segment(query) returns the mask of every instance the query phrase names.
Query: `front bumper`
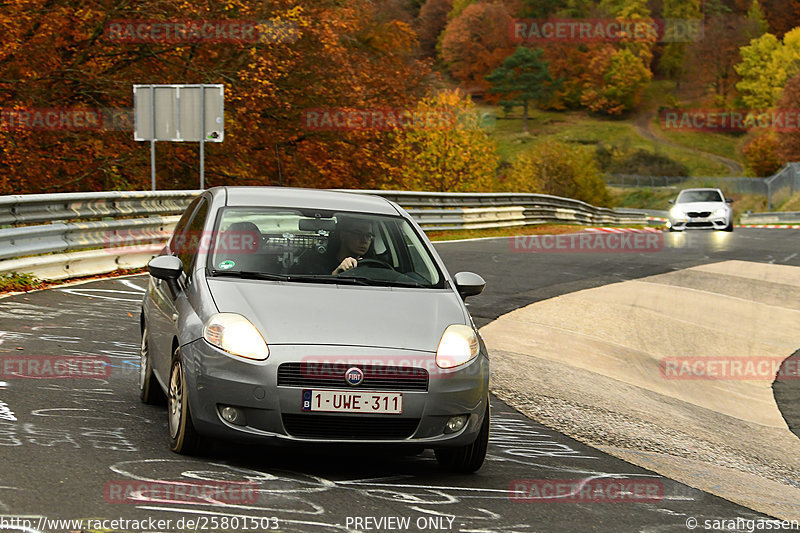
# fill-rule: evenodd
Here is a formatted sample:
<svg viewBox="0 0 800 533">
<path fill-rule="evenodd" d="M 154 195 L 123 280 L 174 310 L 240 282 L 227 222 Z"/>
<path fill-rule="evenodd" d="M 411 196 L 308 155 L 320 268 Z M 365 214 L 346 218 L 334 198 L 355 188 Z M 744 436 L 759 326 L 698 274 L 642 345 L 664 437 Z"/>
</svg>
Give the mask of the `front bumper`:
<svg viewBox="0 0 800 533">
<path fill-rule="evenodd" d="M 181 348 L 186 374 L 189 404 L 195 429 L 201 434 L 240 441 L 307 442 L 405 444 L 428 447 L 462 446 L 473 442 L 481 427 L 488 400 L 489 363 L 484 351 L 463 367 L 447 371 L 436 367 L 433 353 L 358 347 L 271 345 L 267 361 L 256 362 L 230 355 L 201 339 Z M 428 371 L 427 390 L 399 390 L 403 395 L 403 414 L 339 413 L 306 412 L 302 410 L 303 389 L 321 388 L 348 391 L 372 388 L 348 386 L 343 378 L 340 385 L 317 386 L 297 382 L 292 385 L 278 385 L 278 368 L 285 363 L 309 363 L 329 364 L 343 362 L 357 366 L 365 364 L 421 367 Z M 222 418 L 221 409 L 226 406 L 234 407 L 244 415 L 244 425 L 234 424 Z M 459 415 L 468 415 L 467 425 L 457 432 L 445 433 L 447 419 Z M 398 389 L 406 385 L 399 378 Z M 383 387 L 380 392 L 395 392 Z"/>
<path fill-rule="evenodd" d="M 730 217 L 726 216 L 689 217 L 674 217 L 670 216 L 668 223 L 669 228 L 676 231 L 682 231 L 688 229 L 699 229 L 722 230 L 728 227 L 730 223 Z"/>
</svg>

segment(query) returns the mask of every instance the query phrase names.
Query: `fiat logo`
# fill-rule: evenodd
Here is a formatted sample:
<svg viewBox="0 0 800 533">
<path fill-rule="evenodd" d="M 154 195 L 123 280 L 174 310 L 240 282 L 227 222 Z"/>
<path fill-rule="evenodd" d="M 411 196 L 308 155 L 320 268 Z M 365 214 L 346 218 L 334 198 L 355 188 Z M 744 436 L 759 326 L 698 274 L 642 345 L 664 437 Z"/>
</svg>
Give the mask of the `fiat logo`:
<svg viewBox="0 0 800 533">
<path fill-rule="evenodd" d="M 358 385 L 362 382 L 364 378 L 364 374 L 361 369 L 356 367 L 352 367 L 345 372 L 345 381 L 349 384 L 354 386 Z"/>
</svg>

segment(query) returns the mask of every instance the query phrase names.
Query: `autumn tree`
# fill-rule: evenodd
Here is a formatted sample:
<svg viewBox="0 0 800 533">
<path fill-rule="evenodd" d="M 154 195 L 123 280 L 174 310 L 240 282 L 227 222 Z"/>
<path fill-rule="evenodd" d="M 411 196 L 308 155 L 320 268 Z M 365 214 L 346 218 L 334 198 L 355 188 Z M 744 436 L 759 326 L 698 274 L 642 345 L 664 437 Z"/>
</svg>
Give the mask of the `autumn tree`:
<svg viewBox="0 0 800 533">
<path fill-rule="evenodd" d="M 463 12 L 468 6 L 479 2 L 479 0 L 453 0 L 451 10 L 448 14 L 448 20 L 452 20 L 460 16 Z"/>
<path fill-rule="evenodd" d="M 785 34 L 782 41 L 772 34 L 767 33 L 758 38 L 751 41 L 749 45 L 742 47 L 740 51 L 743 60 L 734 67 L 736 71 L 741 77 L 741 81 L 737 83 L 736 87 L 741 93 L 743 103 L 750 108 L 757 109 L 768 109 L 775 105 L 787 80 L 800 71 L 800 27 Z"/>
<path fill-rule="evenodd" d="M 795 124 L 794 128 L 786 128 L 780 131 L 774 136 L 775 142 L 774 153 L 781 162 L 800 161 L 800 132 Z M 795 74 L 786 84 L 777 108 L 783 110 L 787 114 L 792 113 L 796 115 L 798 109 L 800 109 L 800 74 Z M 756 174 L 759 175 L 770 175 L 768 174 Z"/>
<path fill-rule="evenodd" d="M 590 78 L 586 83 L 581 98 L 582 104 L 592 111 L 612 115 L 618 115 L 632 110 L 638 105 L 642 91 L 650 81 L 652 74 L 630 50 L 615 50 L 606 48 L 592 60 L 589 66 Z"/>
<path fill-rule="evenodd" d="M 393 144 L 389 153 L 389 162 L 385 164 L 384 181 L 379 185 L 383 188 L 400 188 L 405 190 L 470 192 L 489 190 L 497 169 L 498 159 L 493 142 L 482 128 L 481 118 L 470 99 L 462 93 L 448 90 L 423 99 L 415 109 L 415 115 L 420 118 L 414 127 L 398 129 L 393 137 Z"/>
<path fill-rule="evenodd" d="M 466 88 L 482 90 L 489 87 L 485 77 L 501 64 L 504 59 L 516 49 L 511 41 L 510 29 L 511 17 L 503 4 L 476 3 L 468 5 L 460 15 L 449 22 L 443 34 L 441 50 L 443 59 L 452 75 Z"/>
<path fill-rule="evenodd" d="M 760 3 L 759 0 L 753 0 L 746 14 L 746 34 L 749 39 L 758 38 L 769 31 L 769 26 Z"/>
<path fill-rule="evenodd" d="M 800 25 L 800 0 L 760 0 L 763 11 L 771 32 L 779 38 L 783 37 L 785 33 Z"/>
<path fill-rule="evenodd" d="M 553 92 L 553 79 L 549 72 L 547 62 L 542 60 L 543 52 L 541 48 L 534 50 L 521 46 L 512 55 L 505 59 L 502 65 L 486 78 L 491 84 L 489 92 L 503 95 L 500 104 L 507 107 L 522 105 L 523 109 L 523 130 L 528 133 L 528 116 L 529 106 L 531 102 L 537 103 L 550 98 Z"/>
<path fill-rule="evenodd" d="M 683 74 L 686 57 L 686 50 L 689 44 L 686 40 L 689 36 L 666 34 L 663 39 L 667 42 L 660 58 L 658 68 L 665 75 L 672 78 L 676 78 Z M 674 19 L 686 21 L 692 19 L 696 20 L 701 18 L 701 0 L 664 0 L 663 11 L 663 19 Z M 682 25 L 678 24 L 675 29 L 679 29 Z"/>
<path fill-rule="evenodd" d="M 687 50 L 686 79 L 689 86 L 712 95 L 715 106 L 724 107 L 729 106 L 729 101 L 734 94 L 736 85 L 740 78 L 734 67 L 741 61 L 740 48 L 748 43 L 748 29 L 756 30 L 750 21 L 740 15 L 721 14 L 706 18 L 703 38 L 691 44 Z"/>
<path fill-rule="evenodd" d="M 424 54 L 433 57 L 436 52 L 436 45 L 439 37 L 447 23 L 447 18 L 448 14 L 452 8 L 453 0 L 427 0 L 420 10 L 417 22 L 417 29 L 421 49 Z"/>
<path fill-rule="evenodd" d="M 742 151 L 748 169 L 752 175 L 759 177 L 764 177 L 771 176 L 783 166 L 782 152 L 779 139 L 775 132 L 768 131 L 758 134 L 746 143 Z M 799 147 L 795 144 L 794 149 Z"/>
<path fill-rule="evenodd" d="M 379 132 L 328 132 L 311 130 L 302 124 L 303 109 L 322 107 L 386 108 L 411 106 L 429 90 L 429 64 L 417 59 L 417 36 L 409 24 L 381 10 L 372 0 L 276 0 L 269 2 L 198 0 L 161 0 L 157 4 L 108 0 L 80 3 L 73 0 L 20 0 L 0 6 L 0 108 L 99 108 L 121 111 L 132 108 L 132 83 L 224 83 L 226 87 L 225 143 L 206 145 L 206 176 L 208 185 L 277 183 L 277 165 L 280 158 L 285 184 L 332 187 L 369 187 L 383 167 L 389 135 Z M 0 131 L 0 193 L 149 188 L 149 152 L 145 144 L 133 142 L 131 124 L 94 131 Z M 254 41 L 122 42 L 109 35 L 108 23 L 145 20 L 175 21 L 196 20 L 266 21 L 260 38 Z M 198 164 L 196 144 L 157 143 L 159 188 L 196 188 Z M 279 28 L 290 29 L 281 37 Z"/>
<path fill-rule="evenodd" d="M 505 187 L 509 190 L 547 194 L 580 200 L 599 206 L 608 206 L 611 200 L 593 154 L 584 147 L 552 140 L 545 140 L 538 142 L 520 154 L 513 162 Z"/>
</svg>

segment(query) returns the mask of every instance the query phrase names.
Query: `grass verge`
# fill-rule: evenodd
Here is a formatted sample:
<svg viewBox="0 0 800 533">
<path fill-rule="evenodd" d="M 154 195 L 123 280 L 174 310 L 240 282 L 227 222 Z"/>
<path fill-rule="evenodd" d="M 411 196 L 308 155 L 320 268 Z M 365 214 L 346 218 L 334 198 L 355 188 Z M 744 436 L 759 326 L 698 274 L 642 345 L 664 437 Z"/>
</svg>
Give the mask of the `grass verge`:
<svg viewBox="0 0 800 533">
<path fill-rule="evenodd" d="M 426 232 L 429 239 L 434 242 L 439 241 L 482 238 L 502 237 L 524 235 L 541 235 L 562 234 L 578 232 L 592 226 L 578 225 L 569 225 L 543 224 L 542 225 L 511 227 L 513 228 L 500 228 L 468 230 L 436 231 Z M 645 226 L 629 225 L 631 226 L 615 226 L 613 227 L 641 229 Z"/>
</svg>

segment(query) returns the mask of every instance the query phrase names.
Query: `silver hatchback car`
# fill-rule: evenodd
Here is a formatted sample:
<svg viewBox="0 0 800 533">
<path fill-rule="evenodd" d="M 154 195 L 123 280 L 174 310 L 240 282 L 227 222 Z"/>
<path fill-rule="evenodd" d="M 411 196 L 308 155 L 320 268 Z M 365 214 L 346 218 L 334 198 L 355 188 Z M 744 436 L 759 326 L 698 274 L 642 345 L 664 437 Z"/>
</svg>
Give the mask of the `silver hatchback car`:
<svg viewBox="0 0 800 533">
<path fill-rule="evenodd" d="M 438 462 L 450 471 L 473 472 L 483 464 L 489 437 L 488 352 L 465 306 L 464 297 L 481 293 L 486 283 L 479 275 L 463 271 L 451 277 L 428 239 L 412 218 L 398 205 L 377 196 L 318 190 L 259 187 L 217 187 L 204 192 L 187 208 L 162 254 L 149 262 L 150 283 L 142 304 L 140 396 L 147 404 L 167 400 L 171 450 L 189 454 L 207 437 L 250 441 L 387 444 L 434 449 Z"/>
</svg>

